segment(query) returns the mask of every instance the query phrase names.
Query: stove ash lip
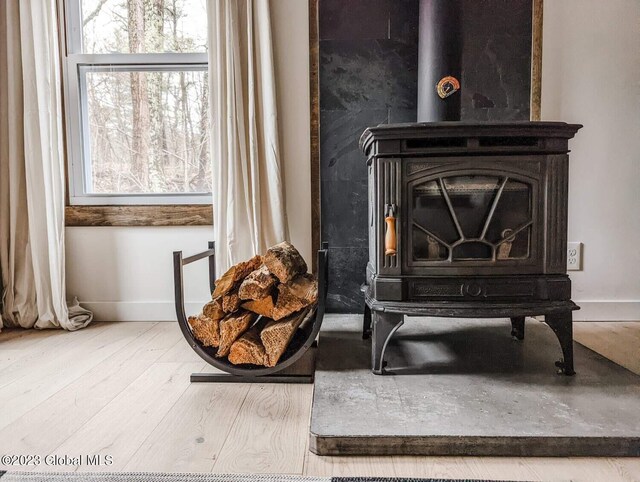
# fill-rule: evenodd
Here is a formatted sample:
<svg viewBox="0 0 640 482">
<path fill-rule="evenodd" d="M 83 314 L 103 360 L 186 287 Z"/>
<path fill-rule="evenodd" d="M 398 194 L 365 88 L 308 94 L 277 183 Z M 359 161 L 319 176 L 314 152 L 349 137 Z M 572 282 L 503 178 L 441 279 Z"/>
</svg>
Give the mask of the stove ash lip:
<svg viewBox="0 0 640 482">
<path fill-rule="evenodd" d="M 365 128 L 359 140 L 359 148 L 367 155 L 372 141 L 389 139 L 398 140 L 427 138 L 476 137 L 501 137 L 505 138 L 516 137 L 558 138 L 569 139 L 573 138 L 579 129 L 585 127 L 581 124 L 574 124 L 558 121 L 513 121 L 509 122 L 499 121 L 480 122 L 474 121 L 441 121 L 433 122 L 382 124 Z M 473 130 L 473 135 L 469 133 Z"/>
</svg>

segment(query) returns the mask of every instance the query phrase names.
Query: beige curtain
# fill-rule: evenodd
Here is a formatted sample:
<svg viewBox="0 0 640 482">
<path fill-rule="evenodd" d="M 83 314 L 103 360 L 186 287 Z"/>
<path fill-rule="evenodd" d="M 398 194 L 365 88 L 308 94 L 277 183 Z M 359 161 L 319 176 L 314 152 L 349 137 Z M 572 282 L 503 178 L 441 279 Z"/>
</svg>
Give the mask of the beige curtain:
<svg viewBox="0 0 640 482">
<path fill-rule="evenodd" d="M 0 324 L 30 328 L 62 328 L 73 330 L 86 326 L 91 320 L 91 313 L 81 309 L 75 301 L 69 308 L 65 302 L 64 243 L 64 163 L 62 141 L 62 121 L 60 91 L 60 63 L 55 0 L 0 0 L 0 268 L 2 275 L 2 315 Z"/>
<path fill-rule="evenodd" d="M 212 0 L 208 3 L 209 27 L 209 67 L 213 187 L 214 234 L 218 272 L 226 270 L 229 266 L 266 250 L 269 246 L 288 239 L 287 223 L 285 211 L 282 165 L 278 140 L 278 127 L 269 4 L 268 0 Z"/>
</svg>

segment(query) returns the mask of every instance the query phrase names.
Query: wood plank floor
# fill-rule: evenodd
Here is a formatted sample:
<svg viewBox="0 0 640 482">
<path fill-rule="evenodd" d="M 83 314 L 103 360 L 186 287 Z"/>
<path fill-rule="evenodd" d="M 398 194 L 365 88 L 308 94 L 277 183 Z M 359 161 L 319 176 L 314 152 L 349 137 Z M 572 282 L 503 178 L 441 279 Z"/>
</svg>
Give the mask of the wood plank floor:
<svg viewBox="0 0 640 482">
<path fill-rule="evenodd" d="M 273 473 L 339 476 L 388 476 L 530 480 L 640 480 L 640 458 L 530 458 L 430 457 L 320 457 L 308 452 L 308 429 L 313 387 L 301 385 L 190 384 L 188 376 L 192 371 L 202 371 L 206 366 L 183 340 L 177 323 L 97 323 L 80 332 L 6 330 L 0 333 L 0 455 L 111 455 L 113 465 L 93 466 L 41 465 L 34 470 L 76 471 L 150 471 L 240 473 Z M 609 323 L 575 323 L 575 340 L 640 375 L 640 323 Z M 0 469 L 18 469 L 0 465 Z"/>
</svg>

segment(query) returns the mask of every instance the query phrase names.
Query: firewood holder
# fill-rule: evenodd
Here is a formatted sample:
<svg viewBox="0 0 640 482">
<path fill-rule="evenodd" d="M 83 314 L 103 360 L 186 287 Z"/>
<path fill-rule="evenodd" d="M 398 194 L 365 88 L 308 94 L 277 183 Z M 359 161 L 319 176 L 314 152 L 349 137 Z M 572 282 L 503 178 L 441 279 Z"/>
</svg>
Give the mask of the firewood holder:
<svg viewBox="0 0 640 482">
<path fill-rule="evenodd" d="M 184 298 L 184 267 L 197 261 L 207 259 L 209 267 L 209 288 L 211 293 L 215 290 L 215 242 L 209 241 L 207 250 L 184 258 L 182 251 L 173 251 L 175 308 L 178 322 L 183 335 L 193 350 L 210 365 L 225 373 L 193 373 L 190 378 L 191 382 L 265 383 L 313 383 L 315 368 L 309 373 L 295 373 L 296 365 L 310 349 L 317 349 L 316 339 L 321 327 L 324 315 L 328 283 L 328 243 L 323 243 L 321 248 L 317 253 L 318 287 L 319 298 L 315 312 L 306 318 L 294 338 L 276 366 L 272 367 L 259 367 L 251 365 L 233 365 L 225 359 L 215 357 L 215 348 L 203 346 L 192 332 L 187 319 Z"/>
</svg>

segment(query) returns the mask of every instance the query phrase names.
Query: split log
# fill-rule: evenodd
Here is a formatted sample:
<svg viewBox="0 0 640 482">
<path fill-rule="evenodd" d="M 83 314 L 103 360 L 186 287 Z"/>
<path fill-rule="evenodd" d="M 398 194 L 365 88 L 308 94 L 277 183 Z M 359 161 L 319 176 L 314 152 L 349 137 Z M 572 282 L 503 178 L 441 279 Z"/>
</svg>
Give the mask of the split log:
<svg viewBox="0 0 640 482">
<path fill-rule="evenodd" d="M 216 281 L 216 285 L 212 297 L 215 298 L 226 294 L 232 290 L 247 276 L 252 272 L 259 268 L 262 263 L 262 256 L 257 255 L 245 262 L 241 262 L 233 266 Z"/>
<path fill-rule="evenodd" d="M 217 357 L 224 357 L 228 355 L 232 345 L 253 323 L 257 317 L 257 315 L 251 312 L 241 310 L 231 314 L 224 318 L 220 323 L 220 341 L 218 350 L 216 354 Z"/>
<path fill-rule="evenodd" d="M 269 294 L 276 284 L 277 280 L 269 271 L 265 264 L 258 269 L 250 273 L 243 281 L 238 291 L 239 297 L 243 300 L 255 300 L 263 298 Z"/>
<path fill-rule="evenodd" d="M 265 364 L 269 367 L 275 366 L 291 341 L 296 331 L 309 312 L 311 310 L 307 309 L 297 313 L 293 314 L 279 321 L 274 320 L 270 320 L 260 334 L 260 338 L 266 354 Z"/>
<path fill-rule="evenodd" d="M 244 302 L 241 306 L 242 308 L 255 313 L 266 317 L 271 319 L 274 306 L 273 297 L 269 295 L 265 297 L 257 300 L 252 300 Z"/>
<path fill-rule="evenodd" d="M 219 319 L 213 319 L 201 314 L 197 316 L 192 316 L 188 318 L 188 322 L 195 337 L 205 346 L 218 347 L 220 342 Z"/>
<path fill-rule="evenodd" d="M 294 246 L 287 242 L 283 242 L 268 249 L 264 257 L 264 263 L 270 272 L 282 283 L 288 283 L 298 274 L 306 273 L 307 269 L 306 263 L 300 254 Z"/>
<path fill-rule="evenodd" d="M 316 278 L 311 274 L 306 273 L 296 277 L 291 283 L 285 285 L 288 292 L 292 295 L 307 302 L 307 304 L 311 304 L 317 302 L 318 298 L 318 284 Z"/>
<path fill-rule="evenodd" d="M 232 364 L 251 364 L 261 366 L 276 366 L 300 327 L 308 315 L 318 298 L 318 285 L 314 277 L 306 273 L 307 265 L 298 251 L 287 241 L 270 248 L 264 256 L 255 256 L 247 261 L 236 264 L 217 280 L 211 301 L 204 306 L 201 314 L 187 320 L 196 338 L 205 346 L 218 347 L 216 357 L 226 357 Z"/>
<path fill-rule="evenodd" d="M 252 327 L 232 344 L 228 358 L 229 361 L 234 364 L 243 364 L 266 365 L 267 361 L 267 356 L 262 342 L 260 338 L 260 333 L 268 321 L 266 318 L 262 318 Z"/>
<path fill-rule="evenodd" d="M 225 313 L 232 313 L 236 311 L 240 308 L 241 301 L 239 297 L 237 292 L 232 292 L 227 294 L 222 297 L 222 308 Z"/>
<path fill-rule="evenodd" d="M 296 276 L 289 284 L 280 284 L 278 287 L 278 296 L 276 304 L 272 312 L 272 319 L 279 320 L 308 306 L 316 302 L 318 298 L 318 287 L 317 282 L 313 276 L 309 274 Z"/>
<path fill-rule="evenodd" d="M 204 305 L 202 313 L 203 315 L 212 320 L 218 321 L 226 316 L 224 309 L 223 311 L 222 297 L 219 297 Z"/>
</svg>

